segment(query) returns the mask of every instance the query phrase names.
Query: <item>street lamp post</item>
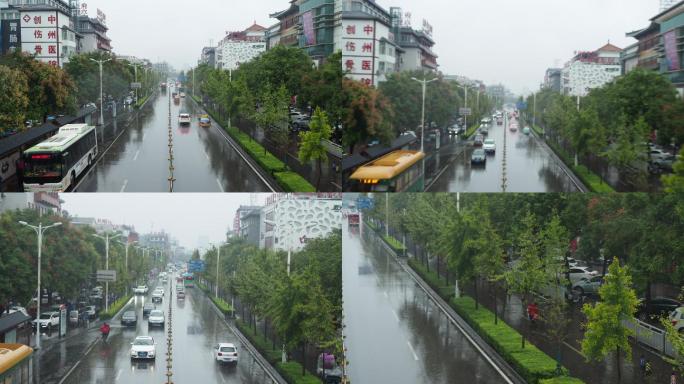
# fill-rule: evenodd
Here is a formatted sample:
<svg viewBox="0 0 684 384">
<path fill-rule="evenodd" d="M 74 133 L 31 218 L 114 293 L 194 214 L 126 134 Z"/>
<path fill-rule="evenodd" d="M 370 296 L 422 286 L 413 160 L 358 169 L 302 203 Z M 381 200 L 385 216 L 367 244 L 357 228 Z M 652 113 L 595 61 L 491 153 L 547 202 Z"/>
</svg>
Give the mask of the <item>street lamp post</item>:
<svg viewBox="0 0 684 384">
<path fill-rule="evenodd" d="M 465 94 L 464 105 L 464 109 L 468 108 L 467 107 L 468 95 L 468 89 L 467 85 L 464 84 L 463 86 L 458 85 L 458 87 L 464 89 Z M 468 113 L 464 114 L 464 128 L 466 132 L 468 128 L 467 123 L 467 119 Z"/>
<path fill-rule="evenodd" d="M 104 125 L 103 112 L 103 106 L 104 102 L 103 95 L 103 65 L 104 63 L 112 60 L 111 58 L 106 60 L 101 60 L 103 59 L 98 60 L 91 58 L 90 59 L 90 60 L 99 64 L 100 87 L 100 125 Z"/>
<path fill-rule="evenodd" d="M 221 247 L 223 244 L 221 241 L 218 245 L 217 250 L 217 261 L 216 276 L 216 280 L 215 295 L 218 299 L 219 275 L 220 257 L 220 253 Z"/>
<path fill-rule="evenodd" d="M 31 225 L 24 221 L 18 221 L 19 224 L 32 228 L 37 233 L 37 254 L 38 258 L 37 275 L 37 282 L 36 325 L 36 349 L 40 349 L 40 325 L 39 321 L 40 317 L 40 309 L 42 296 L 41 289 L 41 271 L 42 249 L 42 243 L 43 233 L 50 228 L 62 225 L 60 221 L 44 227 L 40 222 L 38 226 Z"/>
<path fill-rule="evenodd" d="M 439 79 L 435 78 L 430 80 L 424 79 L 420 80 L 414 77 L 411 78 L 411 79 L 422 84 L 422 101 L 421 124 L 421 152 L 424 152 L 424 139 L 425 117 L 425 105 L 426 87 L 427 83 L 433 82 Z"/>
<path fill-rule="evenodd" d="M 134 63 L 129 63 L 129 65 L 134 67 L 134 82 L 137 83 L 137 66 L 140 64 Z M 135 88 L 136 104 L 138 101 L 138 88 Z"/>
<path fill-rule="evenodd" d="M 103 236 L 97 234 L 93 234 L 93 236 L 97 237 L 105 241 L 105 246 L 106 262 L 105 269 L 109 271 L 109 240 L 114 239 L 121 236 L 121 234 L 116 234 L 112 236 L 108 233 Z M 109 296 L 108 293 L 108 280 L 105 283 L 105 310 L 108 311 Z"/>
<path fill-rule="evenodd" d="M 125 269 L 127 276 L 129 271 L 128 268 L 128 250 L 130 245 L 137 243 L 137 241 L 130 242 L 126 241 L 126 243 L 122 242 L 119 243 L 125 246 Z M 126 286 L 126 293 L 128 296 L 128 292 L 129 286 L 128 288 L 129 283 L 127 283 Z"/>
</svg>

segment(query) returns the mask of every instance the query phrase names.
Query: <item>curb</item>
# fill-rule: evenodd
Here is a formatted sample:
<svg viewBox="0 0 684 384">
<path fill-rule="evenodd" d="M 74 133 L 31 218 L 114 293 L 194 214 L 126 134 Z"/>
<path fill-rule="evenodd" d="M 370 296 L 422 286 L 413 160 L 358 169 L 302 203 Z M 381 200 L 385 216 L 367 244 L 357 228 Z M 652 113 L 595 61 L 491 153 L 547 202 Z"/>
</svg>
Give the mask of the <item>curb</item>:
<svg viewBox="0 0 684 384">
<path fill-rule="evenodd" d="M 559 164 L 559 168 L 569 177 L 573 184 L 577 187 L 579 192 L 590 192 L 590 190 L 572 170 L 558 155 L 548 144 L 545 139 L 541 138 L 534 129 L 530 128 L 531 134 L 536 139 L 538 143 L 548 151 L 553 157 L 555 161 Z"/>
</svg>

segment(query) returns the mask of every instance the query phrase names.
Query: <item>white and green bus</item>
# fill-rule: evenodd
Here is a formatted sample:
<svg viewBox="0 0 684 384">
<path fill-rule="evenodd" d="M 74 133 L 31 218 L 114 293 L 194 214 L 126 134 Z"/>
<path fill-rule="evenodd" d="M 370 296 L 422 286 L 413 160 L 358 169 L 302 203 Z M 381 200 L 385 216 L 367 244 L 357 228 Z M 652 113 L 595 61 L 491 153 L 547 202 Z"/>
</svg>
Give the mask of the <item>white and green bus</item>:
<svg viewBox="0 0 684 384">
<path fill-rule="evenodd" d="M 84 124 L 68 124 L 60 128 L 57 134 L 27 150 L 21 155 L 24 162 L 23 180 L 24 190 L 28 192 L 39 191 L 51 191 L 62 192 L 74 185 L 75 181 L 88 166 L 92 164 L 98 153 L 95 127 Z"/>
</svg>

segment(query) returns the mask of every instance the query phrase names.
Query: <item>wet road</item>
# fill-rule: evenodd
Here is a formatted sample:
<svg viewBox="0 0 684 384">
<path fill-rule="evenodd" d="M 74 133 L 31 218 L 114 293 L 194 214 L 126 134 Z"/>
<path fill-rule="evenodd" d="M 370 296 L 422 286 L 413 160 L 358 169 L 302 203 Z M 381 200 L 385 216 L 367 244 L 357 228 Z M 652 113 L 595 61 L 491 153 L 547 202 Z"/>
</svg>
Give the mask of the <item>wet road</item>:
<svg viewBox="0 0 684 384">
<path fill-rule="evenodd" d="M 472 346 L 466 338 L 448 321 L 446 317 L 398 264 L 394 259 L 378 248 L 372 236 L 363 242 L 359 233 L 354 233 L 345 225 L 343 231 L 343 284 L 346 344 L 349 363 L 349 377 L 353 383 L 504 383 L 503 379 Z"/>
<path fill-rule="evenodd" d="M 169 292 L 173 289 L 168 285 L 164 285 L 166 292 L 163 303 L 156 306 L 168 315 L 168 301 L 172 300 L 173 310 L 173 374 L 172 381 L 178 383 L 270 383 L 271 381 L 242 345 L 228 329 L 211 306 L 210 302 L 198 288 L 188 288 L 185 302 L 175 299 L 175 288 L 173 298 L 169 298 Z M 138 315 L 138 324 L 134 327 L 121 327 L 119 318 L 112 319 L 112 331 L 106 344 L 99 340 L 87 355 L 66 379 L 64 384 L 105 383 L 159 383 L 166 382 L 167 329 L 155 328 L 148 329 L 147 320 L 142 318 L 142 305 L 151 298 L 137 295 L 132 305 Z M 137 335 L 150 335 L 155 339 L 157 356 L 154 361 L 140 360 L 131 361 L 129 356 L 130 344 Z M 239 349 L 239 362 L 237 366 L 219 365 L 213 359 L 213 345 L 218 342 L 233 342 Z"/>
<path fill-rule="evenodd" d="M 471 165 L 470 160 L 473 149 L 472 145 L 468 145 L 465 152 L 457 157 L 443 172 L 429 189 L 430 192 L 502 192 L 504 148 L 504 135 L 506 139 L 506 192 L 574 192 L 578 190 L 571 180 L 564 172 L 555 158 L 546 148 L 541 146 L 538 141 L 532 134 L 526 135 L 521 132 L 522 126 L 515 132 L 510 132 L 508 125 L 510 120 L 506 119 L 503 125 L 492 124 L 489 128 L 488 138 L 494 138 L 496 145 L 496 153 L 487 155 L 486 165 Z M 460 140 L 451 136 L 448 140 Z"/>
<path fill-rule="evenodd" d="M 76 191 L 81 192 L 167 192 L 169 188 L 168 133 L 169 94 L 160 94 L 147 111 L 134 119 L 126 126 L 112 128 L 121 134 L 92 170 L 80 181 Z M 188 97 L 181 99 L 180 105 L 171 104 L 171 119 L 173 131 L 174 175 L 175 179 L 174 192 L 189 192 L 268 191 L 268 187 L 249 167 L 223 136 L 215 124 L 209 128 L 198 127 L 198 115 L 202 113 Z M 181 112 L 191 113 L 192 121 L 190 127 L 179 127 L 178 116 Z"/>
</svg>

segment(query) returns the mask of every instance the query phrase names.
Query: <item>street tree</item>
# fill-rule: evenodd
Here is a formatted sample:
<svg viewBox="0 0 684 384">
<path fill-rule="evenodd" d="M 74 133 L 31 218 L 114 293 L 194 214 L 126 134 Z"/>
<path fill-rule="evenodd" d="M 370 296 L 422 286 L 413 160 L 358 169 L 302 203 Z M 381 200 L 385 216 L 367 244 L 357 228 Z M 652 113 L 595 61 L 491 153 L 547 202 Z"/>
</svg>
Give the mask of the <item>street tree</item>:
<svg viewBox="0 0 684 384">
<path fill-rule="evenodd" d="M 345 97 L 345 111 L 343 115 L 343 125 L 344 129 L 343 140 L 344 145 L 349 148 L 349 153 L 353 153 L 355 148 L 367 144 L 371 139 L 376 139 L 385 144 L 389 143 L 396 135 L 395 127 L 391 124 L 393 114 L 393 110 L 390 103 L 384 95 L 374 88 L 357 81 L 345 78 L 342 82 L 342 91 Z"/>
<path fill-rule="evenodd" d="M 631 347 L 628 339 L 634 333 L 621 323 L 623 319 L 632 317 L 636 310 L 638 303 L 635 291 L 631 287 L 631 278 L 628 267 L 622 267 L 616 256 L 609 267 L 609 273 L 604 276 L 605 281 L 599 290 L 600 301 L 594 305 L 584 304 L 583 311 L 587 319 L 586 330 L 581 346 L 582 352 L 589 361 L 600 361 L 610 354 L 615 353 L 618 383 L 621 379 L 621 355 L 623 351 L 629 361 L 631 359 Z"/>
<path fill-rule="evenodd" d="M 21 129 L 24 127 L 25 113 L 29 103 L 29 99 L 26 92 L 28 88 L 27 78 L 21 71 L 0 65 L 0 134 L 8 130 L 17 129 Z"/>
<path fill-rule="evenodd" d="M 320 108 L 325 112 L 329 118 L 329 122 L 335 125 L 339 124 L 342 120 L 345 108 L 344 102 L 345 102 L 344 94 L 340 90 L 345 73 L 342 69 L 342 53 L 339 51 L 330 55 L 320 67 L 316 70 L 306 73 L 302 81 L 302 91 L 297 101 L 300 106 L 310 105 L 313 109 Z"/>
<path fill-rule="evenodd" d="M 317 106 L 311 120 L 308 131 L 299 132 L 300 141 L 298 157 L 300 161 L 305 164 L 315 160 L 317 169 L 316 190 L 320 190 L 320 183 L 322 163 L 327 163 L 328 159 L 328 155 L 327 148 L 324 143 L 330 140 L 332 133 L 332 129 L 329 124 L 327 114 Z"/>
<path fill-rule="evenodd" d="M 509 292 L 519 294 L 524 308 L 530 302 L 532 294 L 539 291 L 546 286 L 548 280 L 545 268 L 542 262 L 541 253 L 541 247 L 538 237 L 538 230 L 536 226 L 536 218 L 532 213 L 528 212 L 521 222 L 520 229 L 515 245 L 515 251 L 517 258 L 512 262 L 512 266 L 504 274 Z M 522 349 L 526 346 L 524 334 L 521 338 Z"/>
</svg>

